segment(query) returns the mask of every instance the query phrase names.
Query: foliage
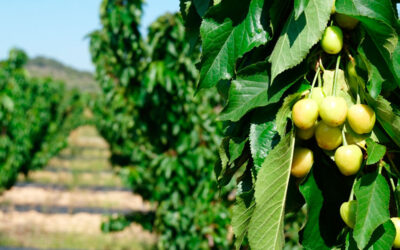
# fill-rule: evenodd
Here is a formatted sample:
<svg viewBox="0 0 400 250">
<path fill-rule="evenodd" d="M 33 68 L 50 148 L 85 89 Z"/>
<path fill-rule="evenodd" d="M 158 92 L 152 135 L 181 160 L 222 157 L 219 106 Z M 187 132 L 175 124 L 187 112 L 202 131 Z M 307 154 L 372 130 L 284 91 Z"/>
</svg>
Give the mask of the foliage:
<svg viewBox="0 0 400 250">
<path fill-rule="evenodd" d="M 62 83 L 53 81 L 49 79 L 41 79 L 29 78 L 24 68 L 23 68 L 28 58 L 23 51 L 14 49 L 10 51 L 9 57 L 6 61 L 0 62 L 0 126 L 1 130 L 0 139 L 0 191 L 9 188 L 15 183 L 18 173 L 21 172 L 27 175 L 29 171 L 45 166 L 50 158 L 56 155 L 60 150 L 66 146 L 66 139 L 70 131 L 82 123 L 83 104 L 80 95 L 76 92 L 66 92 Z"/>
<path fill-rule="evenodd" d="M 228 235 L 229 212 L 226 204 L 219 202 L 219 196 L 226 200 L 227 191 L 218 192 L 217 185 L 213 178 L 213 167 L 217 159 L 214 153 L 220 140 L 221 125 L 214 122 L 220 99 L 214 95 L 198 93 L 194 99 L 198 74 L 195 65 L 199 57 L 199 47 L 195 45 L 191 47 L 185 38 L 185 30 L 181 17 L 176 14 L 167 14 L 160 17 L 149 27 L 148 36 L 144 39 L 138 31 L 142 14 L 142 0 L 130 1 L 111 0 L 102 2 L 101 9 L 102 28 L 90 34 L 92 59 L 96 66 L 96 75 L 102 89 L 102 95 L 95 101 L 94 108 L 98 129 L 104 138 L 109 142 L 112 154 L 111 158 L 112 164 L 123 167 L 120 174 L 131 185 L 133 190 L 156 205 L 155 217 L 152 230 L 159 235 L 158 248 L 163 249 L 182 249 L 227 248 L 230 243 L 227 239 Z"/>
<path fill-rule="evenodd" d="M 307 249 L 331 249 L 337 247 L 349 249 L 390 249 L 395 233 L 389 216 L 398 216 L 400 205 L 398 197 L 399 183 L 399 124 L 400 49 L 398 37 L 400 30 L 396 9 L 396 1 L 338 0 L 334 1 L 314 0 L 301 1 L 275 0 L 231 0 L 211 1 L 181 0 L 180 6 L 191 41 L 201 39 L 202 55 L 199 66 L 200 76 L 197 90 L 214 87 L 226 99 L 225 106 L 219 117 L 226 122 L 225 136 L 220 147 L 220 157 L 222 165 L 215 168 L 221 186 L 233 179 L 237 181 L 237 192 L 232 223 L 236 238 L 236 248 L 249 244 L 252 249 L 282 249 L 290 228 L 284 224 L 293 222 L 293 213 L 303 214 L 300 209 L 305 204 L 307 216 L 299 235 L 300 244 Z M 324 151 L 317 147 L 314 140 L 302 141 L 295 138 L 291 111 L 294 104 L 309 93 L 310 85 L 317 81 L 327 95 L 343 96 L 349 106 L 358 103 L 366 103 L 376 112 L 377 122 L 371 133 L 359 136 L 363 141 L 368 137 L 363 153 L 367 159 L 357 175 L 348 177 L 341 174 L 335 164 L 332 152 Z M 338 56 L 325 53 L 318 43 L 327 25 L 337 24 L 332 10 L 356 19 L 360 22 L 354 30 L 344 30 L 344 47 Z M 314 165 L 307 177 L 300 179 L 289 176 L 294 144 L 311 148 L 314 153 Z M 340 218 L 339 207 L 350 198 L 358 201 L 355 230 L 348 229 Z M 346 123 L 343 128 L 346 134 L 356 135 Z M 217 91 L 207 90 L 211 94 Z"/>
</svg>

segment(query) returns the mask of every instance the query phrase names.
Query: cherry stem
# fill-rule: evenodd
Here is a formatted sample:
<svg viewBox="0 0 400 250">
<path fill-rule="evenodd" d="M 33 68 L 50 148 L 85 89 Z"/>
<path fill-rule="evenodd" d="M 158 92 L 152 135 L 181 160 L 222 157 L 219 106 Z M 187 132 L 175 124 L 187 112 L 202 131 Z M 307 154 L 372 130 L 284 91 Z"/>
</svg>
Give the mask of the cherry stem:
<svg viewBox="0 0 400 250">
<path fill-rule="evenodd" d="M 333 88 L 332 92 L 334 97 L 335 95 L 336 97 L 336 87 L 338 76 L 339 67 L 341 59 L 341 55 L 338 55 L 336 65 L 334 76 Z"/>
<path fill-rule="evenodd" d="M 361 172 L 362 171 L 359 171 L 356 176 L 353 182 L 353 185 L 352 186 L 350 195 L 349 200 L 350 201 L 354 200 L 354 191 L 355 185 L 360 176 Z"/>
<path fill-rule="evenodd" d="M 321 74 L 318 74 L 318 87 L 322 87 L 322 81 Z"/>
<path fill-rule="evenodd" d="M 311 98 L 311 95 L 317 79 L 320 72 L 320 67 L 317 67 L 317 70 L 312 83 L 310 94 L 308 97 L 309 98 Z"/>
<path fill-rule="evenodd" d="M 354 199 L 354 189 L 357 179 L 357 177 L 356 177 L 353 182 L 352 189 L 351 187 L 351 192 L 349 197 L 349 201 L 355 200 Z"/>
<path fill-rule="evenodd" d="M 393 192 L 395 192 L 396 188 L 393 180 L 391 176 L 390 179 L 389 177 L 390 181 Z"/>
<path fill-rule="evenodd" d="M 361 103 L 360 92 L 359 90 L 360 88 L 359 84 L 357 84 L 357 104 L 360 104 Z"/>
<path fill-rule="evenodd" d="M 319 59 L 319 65 L 322 71 L 325 71 L 325 69 L 323 65 L 321 57 Z"/>
<path fill-rule="evenodd" d="M 348 145 L 346 138 L 344 129 L 342 129 L 342 133 L 343 145 L 346 146 Z"/>
<path fill-rule="evenodd" d="M 349 51 L 347 47 L 344 48 L 346 53 L 348 57 L 351 62 L 354 62 L 354 58 L 353 57 Z"/>
</svg>

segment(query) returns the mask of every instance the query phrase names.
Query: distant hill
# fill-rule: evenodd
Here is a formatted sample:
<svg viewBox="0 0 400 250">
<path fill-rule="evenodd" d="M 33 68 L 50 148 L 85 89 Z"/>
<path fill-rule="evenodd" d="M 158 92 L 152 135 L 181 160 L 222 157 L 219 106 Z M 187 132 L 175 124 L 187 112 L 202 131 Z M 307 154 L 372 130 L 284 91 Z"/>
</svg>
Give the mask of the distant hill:
<svg viewBox="0 0 400 250">
<path fill-rule="evenodd" d="M 94 78 L 92 73 L 85 71 L 81 71 L 65 65 L 56 60 L 40 56 L 29 60 L 26 67 L 31 76 L 36 77 L 50 77 L 54 79 L 63 81 L 69 89 L 76 88 L 82 91 L 87 92 L 95 92 L 99 91 L 99 87 Z"/>
</svg>

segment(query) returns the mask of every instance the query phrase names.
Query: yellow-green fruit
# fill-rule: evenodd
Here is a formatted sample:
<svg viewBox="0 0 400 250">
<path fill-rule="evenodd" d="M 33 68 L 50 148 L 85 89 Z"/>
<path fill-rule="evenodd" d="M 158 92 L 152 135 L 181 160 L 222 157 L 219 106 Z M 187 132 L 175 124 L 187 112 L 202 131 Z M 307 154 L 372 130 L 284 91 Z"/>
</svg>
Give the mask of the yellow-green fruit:
<svg viewBox="0 0 400 250">
<path fill-rule="evenodd" d="M 319 112 L 322 120 L 327 124 L 334 127 L 342 125 L 345 121 L 347 116 L 347 104 L 344 98 L 341 97 L 329 96 L 322 101 L 320 108 L 320 112 Z"/>
<path fill-rule="evenodd" d="M 354 228 L 356 221 L 357 202 L 358 201 L 353 200 L 351 201 L 342 203 L 341 207 L 340 208 L 340 214 L 342 219 L 348 227 L 353 228 Z"/>
<path fill-rule="evenodd" d="M 336 127 L 332 127 L 323 122 L 319 122 L 316 128 L 315 135 L 316 140 L 319 147 L 326 150 L 333 150 L 335 149 L 342 144 L 342 133 L 340 128 Z"/>
<path fill-rule="evenodd" d="M 335 15 L 335 19 L 337 23 L 340 27 L 344 29 L 351 30 L 355 28 L 358 24 L 360 22 L 356 19 L 352 17 L 348 16 L 344 14 L 336 13 Z"/>
<path fill-rule="evenodd" d="M 348 73 L 350 77 L 358 77 L 358 75 L 356 69 L 356 64 L 354 60 L 353 61 L 349 61 L 346 66 L 347 73 Z"/>
<path fill-rule="evenodd" d="M 316 101 L 319 107 L 322 103 L 322 102 L 325 97 L 325 95 L 322 88 L 320 87 L 316 87 L 314 88 L 313 88 L 310 96 L 311 98 L 312 99 Z"/>
<path fill-rule="evenodd" d="M 303 129 L 296 128 L 298 129 L 296 129 L 296 133 L 297 137 L 303 140 L 307 140 L 311 139 L 314 135 L 316 127 L 316 125 L 312 126 L 311 128 L 303 130 Z"/>
<path fill-rule="evenodd" d="M 308 129 L 312 127 L 315 123 L 318 117 L 319 110 L 318 105 L 314 100 L 310 99 L 303 99 L 299 101 L 293 106 L 292 113 L 292 117 L 295 124 L 298 128 L 303 129 Z"/>
<path fill-rule="evenodd" d="M 361 149 L 356 145 L 346 145 L 338 148 L 335 153 L 334 158 L 335 158 L 335 162 L 339 170 L 343 175 L 348 176 L 356 174 L 359 170 L 361 166 L 363 158 L 363 155 Z"/>
<path fill-rule="evenodd" d="M 371 132 L 373 128 L 376 121 L 376 116 L 374 111 L 372 108 L 365 104 L 357 104 L 355 105 L 354 105 L 348 110 L 347 119 L 351 127 L 355 132 L 359 134 L 363 134 Z"/>
<path fill-rule="evenodd" d="M 325 29 L 321 41 L 321 46 L 324 51 L 329 54 L 337 54 L 342 50 L 343 44 L 343 34 L 340 28 L 336 26 L 330 26 Z"/>
<path fill-rule="evenodd" d="M 294 151 L 293 159 L 292 161 L 291 174 L 297 178 L 301 178 L 307 175 L 309 172 L 314 162 L 313 153 L 310 149 L 306 148 L 298 147 L 296 147 Z"/>
<path fill-rule="evenodd" d="M 400 218 L 398 217 L 392 217 L 391 220 L 393 223 L 396 229 L 396 234 L 395 239 L 393 243 L 393 247 L 398 248 L 400 248 Z"/>
</svg>

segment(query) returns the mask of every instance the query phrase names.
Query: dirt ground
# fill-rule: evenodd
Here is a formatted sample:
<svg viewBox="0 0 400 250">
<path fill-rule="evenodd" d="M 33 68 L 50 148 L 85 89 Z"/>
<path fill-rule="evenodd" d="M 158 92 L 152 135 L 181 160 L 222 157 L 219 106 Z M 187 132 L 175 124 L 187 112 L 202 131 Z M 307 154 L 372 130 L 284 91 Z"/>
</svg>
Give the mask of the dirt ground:
<svg viewBox="0 0 400 250">
<path fill-rule="evenodd" d="M 155 236 L 137 224 L 133 224 L 121 232 L 105 234 L 101 232 L 100 225 L 111 214 L 104 214 L 98 211 L 112 211 L 116 210 L 145 212 L 151 210 L 150 204 L 143 201 L 141 197 L 130 192 L 113 172 L 107 158 L 110 154 L 106 142 L 99 136 L 94 128 L 86 126 L 76 130 L 69 136 L 69 147 L 49 163 L 49 170 L 36 171 L 28 179 L 20 178 L 20 183 L 0 196 L 0 246 L 21 247 L 29 247 L 47 249 L 151 249 L 155 242 Z M 80 208 L 91 212 L 73 212 L 75 208 Z M 67 213 L 63 210 L 58 208 L 66 208 Z M 49 213 L 45 211 L 61 211 Z"/>
</svg>

